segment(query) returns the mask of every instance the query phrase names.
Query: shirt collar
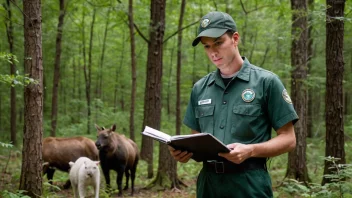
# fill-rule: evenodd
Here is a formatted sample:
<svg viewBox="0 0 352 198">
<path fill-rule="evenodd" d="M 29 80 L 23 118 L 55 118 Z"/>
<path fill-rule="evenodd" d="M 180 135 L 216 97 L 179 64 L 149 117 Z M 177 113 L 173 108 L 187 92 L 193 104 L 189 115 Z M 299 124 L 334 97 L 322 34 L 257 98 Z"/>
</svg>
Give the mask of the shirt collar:
<svg viewBox="0 0 352 198">
<path fill-rule="evenodd" d="M 236 77 L 245 81 L 249 81 L 250 75 L 250 63 L 246 57 L 242 57 L 244 61 L 239 72 Z M 220 74 L 220 70 L 218 68 L 211 76 L 208 83 L 208 86 L 214 83 L 215 82 L 219 85 L 221 86 L 223 83 L 222 84 L 222 79 Z"/>
</svg>

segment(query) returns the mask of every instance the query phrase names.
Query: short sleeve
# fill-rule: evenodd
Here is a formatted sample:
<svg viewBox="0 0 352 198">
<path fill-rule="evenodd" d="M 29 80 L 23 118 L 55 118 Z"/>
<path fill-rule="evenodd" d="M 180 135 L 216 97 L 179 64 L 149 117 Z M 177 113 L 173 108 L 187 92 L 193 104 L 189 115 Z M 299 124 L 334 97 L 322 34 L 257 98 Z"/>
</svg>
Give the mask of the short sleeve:
<svg viewBox="0 0 352 198">
<path fill-rule="evenodd" d="M 275 75 L 273 75 L 269 80 L 267 89 L 266 90 L 266 95 L 268 115 L 274 129 L 277 130 L 289 122 L 293 122 L 293 124 L 299 120 L 298 116 L 295 110 L 290 97 L 288 93 L 280 79 Z"/>
<path fill-rule="evenodd" d="M 195 114 L 195 108 L 196 102 L 195 104 L 196 99 L 195 96 L 196 94 L 195 87 L 193 87 L 189 102 L 187 108 L 185 116 L 183 122 L 185 125 L 191 129 L 196 131 L 200 131 L 200 127 L 198 122 L 197 121 Z"/>
</svg>

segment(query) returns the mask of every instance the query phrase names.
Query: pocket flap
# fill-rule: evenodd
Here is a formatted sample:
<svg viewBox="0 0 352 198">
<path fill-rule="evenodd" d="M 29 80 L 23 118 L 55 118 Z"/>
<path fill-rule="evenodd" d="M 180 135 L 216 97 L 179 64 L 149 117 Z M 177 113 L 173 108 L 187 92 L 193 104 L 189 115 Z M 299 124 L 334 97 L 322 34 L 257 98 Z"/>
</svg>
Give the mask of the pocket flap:
<svg viewBox="0 0 352 198">
<path fill-rule="evenodd" d="M 195 109 L 196 111 L 195 110 L 196 116 L 196 118 L 206 117 L 207 116 L 211 116 L 213 115 L 215 106 L 213 105 L 208 105 L 206 106 L 200 106 Z"/>
<path fill-rule="evenodd" d="M 252 116 L 257 116 L 261 115 L 261 106 L 259 105 L 237 105 L 233 107 L 233 113 L 238 114 Z"/>
</svg>

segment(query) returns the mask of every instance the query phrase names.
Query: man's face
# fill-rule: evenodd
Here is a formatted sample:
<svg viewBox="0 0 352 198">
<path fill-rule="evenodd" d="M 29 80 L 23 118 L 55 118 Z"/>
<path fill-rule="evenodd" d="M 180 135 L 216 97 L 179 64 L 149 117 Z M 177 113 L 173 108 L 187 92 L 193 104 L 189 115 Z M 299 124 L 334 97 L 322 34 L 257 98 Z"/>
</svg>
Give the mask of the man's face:
<svg viewBox="0 0 352 198">
<path fill-rule="evenodd" d="M 227 33 L 226 35 L 226 33 L 221 36 L 217 38 L 205 37 L 201 37 L 201 42 L 203 45 L 206 53 L 209 58 L 216 66 L 218 68 L 221 70 L 227 68 L 225 67 L 230 67 L 234 60 L 236 55 L 237 46 L 239 37 L 238 33 L 234 33 L 231 38 Z"/>
</svg>

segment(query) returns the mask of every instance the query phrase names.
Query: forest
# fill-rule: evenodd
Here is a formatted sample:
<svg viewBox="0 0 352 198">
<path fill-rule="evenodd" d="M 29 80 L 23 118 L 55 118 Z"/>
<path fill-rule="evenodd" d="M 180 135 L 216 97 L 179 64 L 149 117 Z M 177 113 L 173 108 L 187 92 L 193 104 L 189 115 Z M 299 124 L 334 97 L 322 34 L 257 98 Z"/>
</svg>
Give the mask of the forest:
<svg viewBox="0 0 352 198">
<path fill-rule="evenodd" d="M 140 153 L 140 159 L 137 167 L 134 197 L 196 197 L 196 181 L 203 164 L 192 161 L 178 164 L 169 154 L 167 146 L 140 135 L 146 125 L 172 135 L 190 134 L 191 130 L 182 123 L 193 86 L 199 79 L 216 69 L 205 53 L 203 45 L 192 46 L 202 16 L 211 11 L 224 11 L 234 18 L 240 37 L 239 52 L 253 64 L 277 74 L 287 89 L 300 120 L 294 125 L 297 141 L 296 150 L 270 159 L 267 164 L 275 197 L 352 197 L 352 153 L 348 151 L 352 146 L 352 93 L 347 90 L 352 90 L 352 0 L 246 0 L 220 0 L 216 1 L 192 0 L 75 0 L 23 0 L 2 0 L 0 10 L 0 197 L 73 197 L 72 188 L 64 189 L 65 182 L 70 178 L 67 173 L 57 170 L 51 183 L 43 173 L 43 139 L 50 137 L 73 137 L 82 136 L 97 142 L 98 131 L 115 128 L 115 132 L 131 139 L 136 143 Z M 99 197 L 114 197 L 118 195 L 115 172 L 111 171 L 111 191 L 106 191 L 107 187 L 102 171 Z M 93 197 L 93 188 L 89 188 L 88 197 Z M 129 191 L 124 191 L 123 196 L 129 197 Z M 272 136 L 277 134 L 273 129 Z"/>
</svg>

